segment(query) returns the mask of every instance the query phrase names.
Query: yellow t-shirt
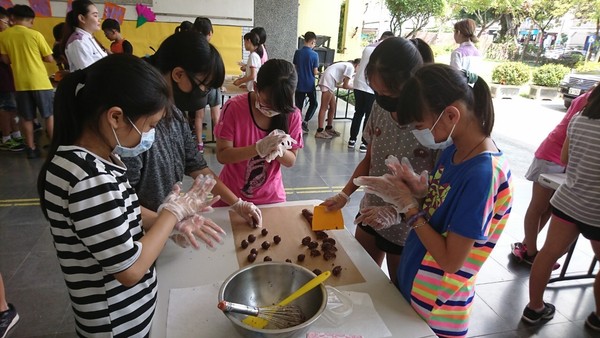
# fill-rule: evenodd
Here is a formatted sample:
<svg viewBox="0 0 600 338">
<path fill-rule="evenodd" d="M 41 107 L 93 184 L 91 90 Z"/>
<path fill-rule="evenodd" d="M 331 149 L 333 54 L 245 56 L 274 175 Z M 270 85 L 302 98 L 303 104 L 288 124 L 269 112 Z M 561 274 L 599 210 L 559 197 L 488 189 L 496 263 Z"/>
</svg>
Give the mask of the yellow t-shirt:
<svg viewBox="0 0 600 338">
<path fill-rule="evenodd" d="M 43 62 L 42 58 L 53 54 L 48 44 L 41 33 L 37 31 L 21 25 L 14 25 L 3 32 L 0 36 L 0 54 L 5 54 L 10 58 L 14 79 L 16 91 L 43 90 L 50 90 L 53 88 Z"/>
</svg>

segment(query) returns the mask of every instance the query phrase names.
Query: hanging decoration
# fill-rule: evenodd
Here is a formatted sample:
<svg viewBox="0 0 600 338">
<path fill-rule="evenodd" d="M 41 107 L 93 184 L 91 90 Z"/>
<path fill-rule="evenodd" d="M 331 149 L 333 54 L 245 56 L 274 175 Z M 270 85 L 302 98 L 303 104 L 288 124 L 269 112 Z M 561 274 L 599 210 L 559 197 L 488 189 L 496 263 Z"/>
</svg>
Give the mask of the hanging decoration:
<svg viewBox="0 0 600 338">
<path fill-rule="evenodd" d="M 102 20 L 109 18 L 116 20 L 121 25 L 123 24 L 126 8 L 110 2 L 105 2 L 104 5 L 104 11 Z"/>
<path fill-rule="evenodd" d="M 50 3 L 50 0 L 29 0 L 30 7 L 35 11 L 36 17 L 51 17 L 52 15 Z"/>
<path fill-rule="evenodd" d="M 136 28 L 141 26 L 142 25 L 147 22 L 154 22 L 156 19 L 155 13 L 153 12 L 151 8 L 145 5 L 141 4 L 137 4 L 136 6 L 136 10 L 138 14 Z"/>
<path fill-rule="evenodd" d="M 6 9 L 13 7 L 14 5 L 11 0 L 0 0 L 0 6 Z"/>
</svg>

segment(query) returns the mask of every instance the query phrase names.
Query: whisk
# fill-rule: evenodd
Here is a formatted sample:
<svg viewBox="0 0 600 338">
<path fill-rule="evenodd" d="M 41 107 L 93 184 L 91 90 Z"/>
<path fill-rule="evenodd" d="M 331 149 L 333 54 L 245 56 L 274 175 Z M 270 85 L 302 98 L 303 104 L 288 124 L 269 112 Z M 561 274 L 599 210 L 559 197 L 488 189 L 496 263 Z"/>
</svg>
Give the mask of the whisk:
<svg viewBox="0 0 600 338">
<path fill-rule="evenodd" d="M 298 325 L 304 322 L 306 319 L 300 307 L 295 305 L 287 305 L 283 306 L 277 305 L 262 307 L 258 307 L 225 301 L 223 300 L 218 303 L 218 308 L 224 312 L 232 312 L 250 315 L 268 321 L 269 327 L 276 329 L 282 329 Z"/>
<path fill-rule="evenodd" d="M 331 271 L 325 271 L 312 279 L 279 303 L 275 305 L 260 308 L 256 307 L 251 307 L 240 304 L 231 303 L 224 301 L 219 302 L 218 308 L 225 312 L 233 312 L 249 314 L 242 322 L 245 324 L 255 328 L 262 329 L 269 325 L 274 316 L 277 323 L 269 326 L 277 328 L 285 328 L 295 326 L 304 322 L 306 317 L 300 311 L 293 308 L 297 308 L 288 304 L 319 285 L 331 275 Z M 241 307 L 235 307 L 227 308 L 228 303 L 232 305 L 240 305 Z M 244 312 L 248 310 L 253 312 Z"/>
</svg>

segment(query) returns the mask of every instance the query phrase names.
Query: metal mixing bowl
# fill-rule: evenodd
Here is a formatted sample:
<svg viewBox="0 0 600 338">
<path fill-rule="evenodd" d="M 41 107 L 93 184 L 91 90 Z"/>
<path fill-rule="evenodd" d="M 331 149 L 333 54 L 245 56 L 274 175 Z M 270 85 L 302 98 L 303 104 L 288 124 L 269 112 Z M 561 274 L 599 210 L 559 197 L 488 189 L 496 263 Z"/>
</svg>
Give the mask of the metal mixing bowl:
<svg viewBox="0 0 600 338">
<path fill-rule="evenodd" d="M 315 277 L 314 273 L 304 267 L 290 263 L 278 262 L 264 262 L 247 266 L 235 272 L 225 280 L 219 291 L 218 299 L 243 304 L 262 307 L 276 304 L 298 289 L 304 284 Z M 327 304 L 327 291 L 322 284 L 291 303 L 299 306 L 307 319 L 303 324 L 283 329 L 256 329 L 241 322 L 247 315 L 232 313 L 224 313 L 233 324 L 237 331 L 246 337 L 303 337 L 308 330 L 310 325 L 320 317 Z"/>
</svg>

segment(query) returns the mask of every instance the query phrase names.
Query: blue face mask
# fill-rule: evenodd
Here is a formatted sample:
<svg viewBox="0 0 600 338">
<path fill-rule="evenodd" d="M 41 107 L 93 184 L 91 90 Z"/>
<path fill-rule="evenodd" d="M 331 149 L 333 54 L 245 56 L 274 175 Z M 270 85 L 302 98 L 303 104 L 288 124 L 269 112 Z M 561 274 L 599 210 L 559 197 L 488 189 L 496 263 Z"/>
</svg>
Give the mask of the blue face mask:
<svg viewBox="0 0 600 338">
<path fill-rule="evenodd" d="M 136 146 L 132 148 L 122 146 L 113 127 L 113 133 L 117 142 L 117 146 L 114 148 L 113 153 L 118 155 L 121 157 L 135 157 L 144 152 L 150 149 L 154 141 L 155 137 L 155 128 L 150 129 L 148 132 L 141 133 L 132 121 L 128 118 L 135 130 L 141 135 L 141 139 L 140 143 Z"/>
<path fill-rule="evenodd" d="M 431 129 L 413 130 L 412 132 L 415 137 L 419 143 L 425 147 L 435 150 L 440 149 L 444 149 L 453 144 L 453 140 L 452 140 L 451 136 L 455 128 L 454 124 L 452 128 L 448 137 L 445 141 L 440 142 L 436 142 L 433 135 L 432 131 L 435 127 L 439 121 L 444 112 L 443 110 L 435 122 Z"/>
</svg>

